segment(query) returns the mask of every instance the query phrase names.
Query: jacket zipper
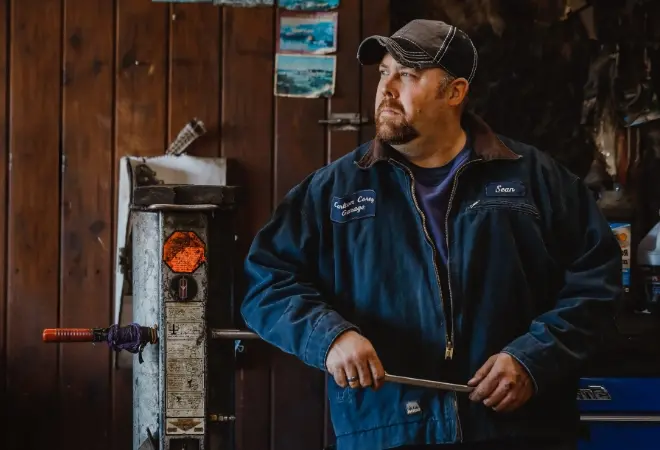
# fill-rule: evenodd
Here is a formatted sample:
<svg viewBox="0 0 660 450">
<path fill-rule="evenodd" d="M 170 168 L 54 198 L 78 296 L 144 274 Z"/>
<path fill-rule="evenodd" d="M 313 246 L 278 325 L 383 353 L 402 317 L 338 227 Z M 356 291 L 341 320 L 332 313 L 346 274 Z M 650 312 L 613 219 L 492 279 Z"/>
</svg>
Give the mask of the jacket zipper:
<svg viewBox="0 0 660 450">
<path fill-rule="evenodd" d="M 447 248 L 447 279 L 448 293 L 450 302 L 449 321 L 451 325 L 451 332 L 449 333 L 445 327 L 446 348 L 445 349 L 445 360 L 449 360 L 453 359 L 454 349 L 454 340 L 455 336 L 454 329 L 453 311 L 454 307 L 451 288 L 450 275 L 449 231 L 448 223 L 453 199 L 454 199 L 457 187 L 457 182 L 460 175 L 470 164 L 483 161 L 482 159 L 478 159 L 469 161 L 462 165 L 457 171 L 454 177 L 451 194 L 448 202 L 445 220 L 445 237 Z M 429 234 L 426 228 L 426 218 L 417 201 L 414 188 L 415 180 L 411 170 L 404 165 L 394 160 L 390 160 L 402 167 L 407 171 L 411 178 L 411 191 L 414 204 L 422 219 L 422 227 L 426 237 L 433 250 L 433 261 L 436 278 L 441 295 L 441 304 L 444 315 L 444 298 L 442 294 L 442 287 L 436 261 L 437 251 Z M 461 425 L 456 394 L 454 392 L 452 398 L 456 416 L 456 435 L 459 442 L 463 441 L 462 425 Z"/>
<path fill-rule="evenodd" d="M 426 238 L 433 251 L 433 265 L 440 294 L 440 298 L 442 310 L 442 314 L 445 315 L 445 309 L 444 298 L 442 292 L 442 287 L 436 260 L 437 258 L 437 250 L 426 228 L 426 218 L 422 210 L 419 206 L 416 196 L 415 185 L 415 179 L 413 173 L 409 168 L 395 160 L 390 160 L 400 166 L 408 173 L 411 179 L 411 192 L 414 204 L 422 219 L 422 227 Z M 453 343 L 447 330 L 445 326 L 445 337 L 446 341 L 445 354 L 445 359 L 450 359 L 453 354 Z M 451 313 L 449 319 L 451 323 L 452 335 L 453 337 L 453 313 Z M 447 317 L 445 317 L 445 321 L 447 321 Z"/>
<path fill-rule="evenodd" d="M 453 316 L 454 308 L 450 277 L 450 256 L 449 223 L 449 219 L 451 212 L 452 202 L 455 196 L 459 176 L 465 169 L 470 164 L 482 161 L 481 159 L 469 161 L 462 165 L 457 171 L 454 177 L 451 194 L 447 205 L 447 209 L 445 219 L 445 236 L 447 251 L 447 280 L 448 294 L 450 303 L 451 321 L 452 324 L 450 340 L 448 343 L 445 354 L 445 359 L 453 359 L 455 334 L 454 331 Z"/>
<path fill-rule="evenodd" d="M 447 250 L 447 284 L 449 292 L 452 325 L 451 334 L 451 341 L 452 345 L 447 347 L 445 357 L 445 359 L 452 359 L 454 350 L 453 343 L 455 338 L 453 322 L 453 314 L 454 306 L 451 288 L 450 273 L 450 254 L 449 231 L 449 217 L 451 212 L 452 202 L 455 196 L 459 176 L 465 169 L 470 164 L 483 161 L 480 159 L 469 161 L 462 165 L 457 171 L 454 177 L 451 194 L 448 202 L 445 220 L 445 235 Z M 456 417 L 456 434 L 458 442 L 463 442 L 463 435 L 459 412 L 457 397 L 457 395 L 454 391 L 453 396 L 453 401 Z"/>
</svg>

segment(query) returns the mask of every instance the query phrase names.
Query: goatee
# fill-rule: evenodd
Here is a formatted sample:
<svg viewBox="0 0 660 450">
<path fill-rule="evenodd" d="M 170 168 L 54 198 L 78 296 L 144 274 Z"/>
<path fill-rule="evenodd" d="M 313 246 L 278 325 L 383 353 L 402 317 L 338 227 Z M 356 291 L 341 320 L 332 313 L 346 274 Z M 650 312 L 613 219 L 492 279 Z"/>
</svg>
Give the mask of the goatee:
<svg viewBox="0 0 660 450">
<path fill-rule="evenodd" d="M 385 102 L 378 107 L 376 122 L 376 138 L 390 145 L 402 145 L 410 142 L 419 137 L 419 133 L 407 120 L 401 109 L 393 105 L 387 104 Z M 385 108 L 392 109 L 399 113 L 395 115 L 382 116 L 382 110 Z"/>
</svg>

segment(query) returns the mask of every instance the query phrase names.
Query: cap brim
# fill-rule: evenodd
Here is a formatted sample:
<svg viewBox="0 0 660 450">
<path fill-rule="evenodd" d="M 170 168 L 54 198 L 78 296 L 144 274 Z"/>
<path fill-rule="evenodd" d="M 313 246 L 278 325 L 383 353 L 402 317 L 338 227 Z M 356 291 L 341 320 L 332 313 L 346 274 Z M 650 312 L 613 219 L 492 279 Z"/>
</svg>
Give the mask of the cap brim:
<svg viewBox="0 0 660 450">
<path fill-rule="evenodd" d="M 390 49 L 393 47 L 391 43 L 392 39 L 384 36 L 374 35 L 363 40 L 358 49 L 357 56 L 358 61 L 363 65 L 370 65 L 379 64 L 386 53 L 390 52 Z"/>
<path fill-rule="evenodd" d="M 416 68 L 420 69 L 434 67 L 440 67 L 432 58 L 405 39 L 399 39 L 376 35 L 363 40 L 358 49 L 358 61 L 363 65 L 372 65 L 379 64 L 382 60 L 385 54 L 390 54 L 395 61 L 405 67 Z"/>
</svg>

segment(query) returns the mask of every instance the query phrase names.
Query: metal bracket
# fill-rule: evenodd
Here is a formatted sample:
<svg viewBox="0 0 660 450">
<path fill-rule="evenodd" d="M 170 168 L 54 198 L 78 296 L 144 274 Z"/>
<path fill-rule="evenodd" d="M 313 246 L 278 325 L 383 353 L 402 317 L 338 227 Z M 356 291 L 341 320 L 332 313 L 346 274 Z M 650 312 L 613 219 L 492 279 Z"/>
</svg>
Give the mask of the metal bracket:
<svg viewBox="0 0 660 450">
<path fill-rule="evenodd" d="M 358 113 L 331 113 L 329 119 L 323 119 L 318 121 L 319 124 L 331 126 L 334 129 L 340 131 L 356 131 L 359 127 L 370 123 L 370 121 L 367 117 L 363 117 Z"/>
<path fill-rule="evenodd" d="M 213 423 L 224 422 L 234 422 L 237 418 L 233 415 L 211 414 L 209 414 L 208 420 Z"/>
</svg>

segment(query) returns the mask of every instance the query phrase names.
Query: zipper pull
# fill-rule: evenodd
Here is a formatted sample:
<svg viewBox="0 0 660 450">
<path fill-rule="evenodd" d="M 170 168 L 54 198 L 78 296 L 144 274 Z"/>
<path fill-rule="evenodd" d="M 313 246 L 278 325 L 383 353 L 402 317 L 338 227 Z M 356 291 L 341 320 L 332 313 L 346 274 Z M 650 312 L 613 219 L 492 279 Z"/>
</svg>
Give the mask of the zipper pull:
<svg viewBox="0 0 660 450">
<path fill-rule="evenodd" d="M 452 343 L 450 342 L 448 342 L 446 347 L 445 354 L 445 358 L 446 360 L 450 360 L 453 358 L 454 348 Z"/>
</svg>

